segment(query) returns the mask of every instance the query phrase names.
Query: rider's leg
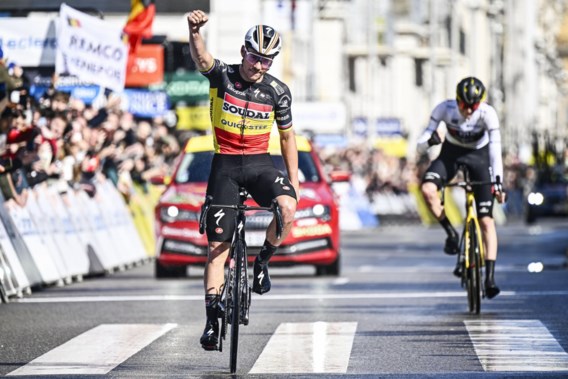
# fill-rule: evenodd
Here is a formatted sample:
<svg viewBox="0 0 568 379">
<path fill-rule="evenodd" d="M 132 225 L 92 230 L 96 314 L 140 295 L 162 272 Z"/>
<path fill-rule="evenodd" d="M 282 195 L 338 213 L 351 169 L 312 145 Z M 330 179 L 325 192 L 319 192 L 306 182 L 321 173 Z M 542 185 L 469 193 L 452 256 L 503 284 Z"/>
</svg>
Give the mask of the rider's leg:
<svg viewBox="0 0 568 379">
<path fill-rule="evenodd" d="M 200 339 L 202 346 L 205 350 L 216 350 L 218 342 L 218 333 L 219 329 L 218 318 L 218 306 L 220 299 L 221 288 L 224 283 L 224 265 L 228 255 L 230 243 L 224 242 L 210 242 L 209 249 L 208 259 L 205 266 L 204 275 L 205 298 L 206 318 L 206 325 L 203 334 Z"/>
<path fill-rule="evenodd" d="M 438 188 L 436 184 L 432 182 L 424 182 L 421 187 L 422 194 L 427 205 L 431 212 L 447 233 L 447 237 L 444 250 L 447 254 L 457 254 L 459 251 L 459 236 L 457 232 L 451 224 L 448 218 L 447 218 L 443 207 L 441 201 Z"/>
<path fill-rule="evenodd" d="M 274 218 L 268 226 L 265 242 L 259 254 L 255 260 L 254 269 L 253 291 L 259 294 L 267 293 L 271 287 L 270 279 L 267 267 L 270 259 L 276 251 L 277 248 L 290 232 L 293 222 L 297 204 L 296 198 L 286 195 L 281 195 L 276 197 L 282 214 L 283 228 L 282 234 L 280 239 L 276 239 L 276 222 Z"/>
<path fill-rule="evenodd" d="M 491 299 L 499 294 L 500 290 L 495 283 L 494 276 L 495 263 L 497 258 L 497 254 L 498 242 L 496 228 L 494 219 L 489 216 L 484 217 L 480 217 L 479 221 L 485 247 L 486 255 L 485 266 L 486 264 L 486 273 L 485 288 L 487 297 Z"/>
</svg>

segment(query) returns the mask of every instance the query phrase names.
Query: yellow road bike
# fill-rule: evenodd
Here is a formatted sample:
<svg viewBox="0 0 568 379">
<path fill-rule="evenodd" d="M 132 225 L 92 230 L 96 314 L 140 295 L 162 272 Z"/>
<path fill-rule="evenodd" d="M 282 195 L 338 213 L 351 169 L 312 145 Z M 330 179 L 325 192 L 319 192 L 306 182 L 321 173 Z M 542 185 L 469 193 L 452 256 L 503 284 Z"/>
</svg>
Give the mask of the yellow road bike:
<svg viewBox="0 0 568 379">
<path fill-rule="evenodd" d="M 482 281 L 485 264 L 485 248 L 475 207 L 475 199 L 473 189 L 475 186 L 486 185 L 500 185 L 500 179 L 498 175 L 495 182 L 489 182 L 471 181 L 466 165 L 460 165 L 458 170 L 463 173 L 463 180 L 459 180 L 455 182 L 448 183 L 445 187 L 459 187 L 465 189 L 465 217 L 463 231 L 460 238 L 458 261 L 454 274 L 460 277 L 462 288 L 466 288 L 467 294 L 469 311 L 476 314 L 480 314 L 481 304 L 481 298 L 485 296 L 485 289 Z M 445 191 L 442 187 L 442 205 Z"/>
</svg>

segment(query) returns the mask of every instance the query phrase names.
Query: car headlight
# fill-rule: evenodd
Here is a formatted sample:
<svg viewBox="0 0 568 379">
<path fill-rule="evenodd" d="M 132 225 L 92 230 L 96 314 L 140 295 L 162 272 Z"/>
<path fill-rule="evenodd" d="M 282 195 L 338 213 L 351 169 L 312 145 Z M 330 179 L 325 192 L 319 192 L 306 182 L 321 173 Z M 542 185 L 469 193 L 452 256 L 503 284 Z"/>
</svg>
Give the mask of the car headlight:
<svg viewBox="0 0 568 379">
<path fill-rule="evenodd" d="M 528 195 L 527 200 L 530 205 L 534 205 L 538 206 L 542 205 L 544 201 L 544 195 L 538 192 L 532 192 Z"/>
<path fill-rule="evenodd" d="M 295 215 L 295 219 L 312 218 L 320 218 L 324 220 L 329 220 L 331 213 L 329 207 L 321 204 L 317 204 L 309 208 L 300 209 L 296 211 Z"/>
<path fill-rule="evenodd" d="M 186 210 L 178 208 L 177 206 L 172 205 L 170 206 L 160 208 L 160 218 L 162 222 L 168 223 L 178 221 L 197 221 L 200 215 L 196 212 Z"/>
</svg>

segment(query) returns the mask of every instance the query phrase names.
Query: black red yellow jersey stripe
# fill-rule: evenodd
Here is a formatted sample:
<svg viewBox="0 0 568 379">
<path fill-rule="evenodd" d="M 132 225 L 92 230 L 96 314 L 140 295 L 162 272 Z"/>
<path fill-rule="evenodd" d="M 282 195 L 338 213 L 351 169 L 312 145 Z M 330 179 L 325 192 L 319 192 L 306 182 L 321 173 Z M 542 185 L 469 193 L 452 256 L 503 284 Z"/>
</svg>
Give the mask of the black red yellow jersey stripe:
<svg viewBox="0 0 568 379">
<path fill-rule="evenodd" d="M 272 127 L 275 120 L 279 131 L 284 132 L 291 130 L 292 125 L 291 102 L 291 93 L 285 84 L 271 75 L 265 73 L 262 81 L 255 83 L 248 82 L 242 78 L 239 72 L 239 65 L 228 65 L 216 58 L 211 68 L 201 73 L 210 80 L 210 113 L 214 138 L 215 152 L 225 154 L 259 154 L 267 152 Z"/>
</svg>

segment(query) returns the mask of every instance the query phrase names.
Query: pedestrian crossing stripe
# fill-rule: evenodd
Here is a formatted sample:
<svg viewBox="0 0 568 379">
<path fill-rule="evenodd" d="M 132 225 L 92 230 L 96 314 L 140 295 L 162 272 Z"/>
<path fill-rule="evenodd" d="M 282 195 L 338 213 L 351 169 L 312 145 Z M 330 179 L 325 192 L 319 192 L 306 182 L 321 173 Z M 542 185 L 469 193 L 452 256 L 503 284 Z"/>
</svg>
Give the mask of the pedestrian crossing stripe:
<svg viewBox="0 0 568 379">
<path fill-rule="evenodd" d="M 250 371 L 249 374 L 286 373 L 346 373 L 357 326 L 357 322 L 338 322 L 334 323 L 322 322 L 312 323 L 281 323 L 268 342 L 263 351 Z"/>
<path fill-rule="evenodd" d="M 11 376 L 46 375 L 105 375 L 127 359 L 178 325 L 175 324 L 102 324 L 72 339 L 6 375 Z"/>
<path fill-rule="evenodd" d="M 538 320 L 468 320 L 464 322 L 480 362 L 485 371 L 495 371 L 506 372 L 511 371 L 520 372 L 527 371 L 531 372 L 558 371 L 568 371 L 568 355 L 544 325 Z"/>
<path fill-rule="evenodd" d="M 104 375 L 176 327 L 176 323 L 162 324 L 102 324 L 79 335 L 6 375 L 18 376 Z M 250 370 L 250 374 L 299 374 L 319 373 L 338 374 L 347 373 L 358 322 L 318 322 L 307 323 L 283 323 L 279 325 Z M 464 320 L 476 354 L 484 370 L 492 372 L 527 372 L 568 371 L 568 355 L 544 325 L 538 320 Z"/>
</svg>

